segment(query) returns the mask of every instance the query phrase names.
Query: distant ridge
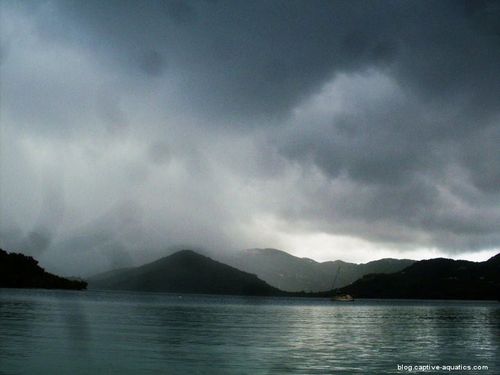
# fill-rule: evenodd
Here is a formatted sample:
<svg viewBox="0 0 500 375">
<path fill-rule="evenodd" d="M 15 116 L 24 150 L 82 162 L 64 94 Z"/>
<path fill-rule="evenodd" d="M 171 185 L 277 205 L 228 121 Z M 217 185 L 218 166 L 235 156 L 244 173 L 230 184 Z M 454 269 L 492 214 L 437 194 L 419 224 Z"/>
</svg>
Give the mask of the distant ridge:
<svg viewBox="0 0 500 375">
<path fill-rule="evenodd" d="M 71 289 L 78 290 L 85 289 L 87 285 L 86 281 L 76 280 L 71 280 L 48 273 L 38 265 L 38 261 L 31 257 L 18 253 L 8 253 L 0 248 L 0 288 L 32 288 L 55 289 Z"/>
<path fill-rule="evenodd" d="M 89 288 L 96 289 L 106 289 L 182 293 L 215 294 L 268 296 L 273 295 L 283 295 L 281 291 L 271 286 L 254 275 L 237 269 L 190 250 L 182 250 L 171 255 L 160 259 L 154 262 L 138 267 L 112 271 L 105 274 L 97 275 L 89 279 Z"/>
<path fill-rule="evenodd" d="M 282 290 L 292 292 L 319 292 L 331 289 L 334 276 L 341 267 L 336 287 L 340 287 L 350 284 L 365 275 L 372 273 L 391 273 L 399 271 L 416 262 L 408 259 L 398 259 L 386 258 L 362 264 L 351 263 L 338 260 L 323 262 L 317 262 L 309 258 L 302 258 L 296 257 L 282 250 L 266 248 L 264 249 L 251 249 L 226 255 L 220 258 L 225 263 L 242 270 L 254 274 L 271 285 Z"/>
<path fill-rule="evenodd" d="M 256 275 L 241 271 L 190 250 L 183 250 L 140 267 L 120 269 L 94 276 L 89 279 L 89 288 L 100 289 L 184 293 L 265 296 L 312 297 L 331 297 L 334 291 L 328 288 L 320 292 L 289 292 L 280 290 L 259 279 Z M 369 274 L 350 284 L 336 290 L 344 293 L 348 293 L 357 298 L 434 299 L 498 299 L 500 287 L 500 254 L 484 262 L 478 263 L 466 261 L 440 258 L 414 262 L 404 269 L 397 272 L 385 274 L 381 273 Z M 284 259 L 295 258 L 282 251 L 265 251 L 266 256 L 277 257 Z M 301 259 L 305 262 L 315 264 L 333 263 L 336 270 L 340 264 L 345 267 L 350 264 L 341 261 L 320 263 L 307 259 Z M 394 260 L 390 259 L 367 263 L 375 264 Z"/>
<path fill-rule="evenodd" d="M 417 299 L 462 299 L 477 300 L 500 299 L 500 253 L 484 262 L 476 262 L 439 258 L 419 261 L 399 272 L 388 274 L 373 274 L 367 275 L 350 285 L 341 288 L 342 292 L 351 294 L 357 298 L 394 298 Z"/>
</svg>

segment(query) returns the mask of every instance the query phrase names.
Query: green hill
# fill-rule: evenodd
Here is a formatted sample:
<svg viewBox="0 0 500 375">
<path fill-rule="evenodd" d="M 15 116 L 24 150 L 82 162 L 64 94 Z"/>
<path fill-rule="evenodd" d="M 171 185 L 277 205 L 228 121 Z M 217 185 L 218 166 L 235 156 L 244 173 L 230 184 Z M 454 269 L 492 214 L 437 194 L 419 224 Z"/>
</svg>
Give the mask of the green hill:
<svg viewBox="0 0 500 375">
<path fill-rule="evenodd" d="M 212 294 L 243 295 L 281 295 L 282 292 L 259 279 L 255 275 L 244 272 L 222 263 L 218 262 L 189 250 L 183 250 L 140 267 L 117 270 L 89 278 L 89 288 L 98 289 L 128 290 L 162 292 Z"/>
</svg>

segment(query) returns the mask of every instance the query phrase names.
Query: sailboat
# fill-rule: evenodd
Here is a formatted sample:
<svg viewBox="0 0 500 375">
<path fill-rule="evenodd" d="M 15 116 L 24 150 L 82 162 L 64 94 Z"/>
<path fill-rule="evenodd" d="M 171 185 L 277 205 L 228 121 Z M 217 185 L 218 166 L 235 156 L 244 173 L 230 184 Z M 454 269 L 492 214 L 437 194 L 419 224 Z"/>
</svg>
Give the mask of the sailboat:
<svg viewBox="0 0 500 375">
<path fill-rule="evenodd" d="M 353 302 L 354 298 L 349 294 L 345 293 L 341 293 L 337 290 L 335 288 L 336 282 L 340 273 L 341 266 L 340 264 L 338 268 L 333 282 L 332 289 L 334 294 L 331 298 L 332 301 L 339 302 Z"/>
</svg>

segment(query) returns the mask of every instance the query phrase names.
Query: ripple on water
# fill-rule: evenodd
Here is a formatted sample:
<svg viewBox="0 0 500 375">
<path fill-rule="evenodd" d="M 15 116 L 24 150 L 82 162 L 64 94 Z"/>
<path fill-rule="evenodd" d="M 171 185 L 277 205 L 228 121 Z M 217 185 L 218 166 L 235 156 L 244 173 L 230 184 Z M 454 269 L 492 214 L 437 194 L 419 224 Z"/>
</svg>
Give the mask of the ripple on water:
<svg viewBox="0 0 500 375">
<path fill-rule="evenodd" d="M 334 304 L 326 300 L 185 296 L 139 293 L 26 291 L 0 289 L 0 373 L 154 373 L 163 372 L 185 374 L 251 374 L 286 373 L 307 374 L 396 372 L 396 364 L 457 364 L 486 365 L 499 370 L 500 306 L 495 303 L 400 301 L 357 301 L 352 304 Z"/>
</svg>

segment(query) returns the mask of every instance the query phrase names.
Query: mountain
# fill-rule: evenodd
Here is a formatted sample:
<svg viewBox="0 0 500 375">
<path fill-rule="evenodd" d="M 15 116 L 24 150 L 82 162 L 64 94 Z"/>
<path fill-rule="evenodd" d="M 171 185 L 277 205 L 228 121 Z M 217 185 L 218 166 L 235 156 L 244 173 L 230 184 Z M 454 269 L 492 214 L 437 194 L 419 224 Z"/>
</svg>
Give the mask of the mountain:
<svg viewBox="0 0 500 375">
<path fill-rule="evenodd" d="M 5 288 L 32 288 L 55 289 L 73 289 L 78 290 L 85 289 L 87 285 L 86 281 L 76 280 L 71 280 L 54 275 L 47 272 L 38 265 L 38 261 L 31 257 L 18 253 L 8 253 L 0 248 L 0 287 Z"/>
<path fill-rule="evenodd" d="M 274 249 L 251 249 L 223 256 L 221 261 L 241 270 L 254 274 L 271 285 L 282 290 L 292 292 L 304 291 L 311 292 L 317 292 L 331 289 L 334 277 L 341 268 L 335 286 L 337 288 L 347 285 L 367 274 L 374 273 L 391 273 L 399 271 L 414 263 L 414 260 L 383 259 L 362 264 L 357 264 L 345 262 L 339 260 L 320 263 L 308 258 L 301 258 L 293 256 L 283 251 Z"/>
<path fill-rule="evenodd" d="M 160 259 L 156 261 L 139 267 L 122 269 L 95 276 L 89 279 L 89 288 L 98 289 L 130 290 L 181 293 L 216 294 L 239 295 L 282 295 L 282 292 L 259 279 L 255 275 L 244 272 L 189 250 L 182 250 L 171 255 Z"/>
<path fill-rule="evenodd" d="M 500 283 L 500 253 L 484 262 L 474 262 L 441 258 L 419 261 L 401 271 L 390 274 L 370 274 L 351 284 L 341 289 L 342 292 L 351 294 L 356 298 L 394 298 L 417 299 L 499 299 Z"/>
</svg>

